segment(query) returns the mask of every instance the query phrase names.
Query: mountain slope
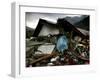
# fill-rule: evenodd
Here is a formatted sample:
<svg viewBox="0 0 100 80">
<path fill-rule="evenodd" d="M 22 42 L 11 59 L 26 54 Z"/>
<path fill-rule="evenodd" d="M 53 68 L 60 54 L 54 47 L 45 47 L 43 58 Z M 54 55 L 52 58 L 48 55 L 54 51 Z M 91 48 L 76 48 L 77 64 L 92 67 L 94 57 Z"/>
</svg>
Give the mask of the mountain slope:
<svg viewBox="0 0 100 80">
<path fill-rule="evenodd" d="M 89 16 L 80 21 L 74 24 L 76 27 L 90 31 L 89 30 L 89 25 L 90 27 L 89 22 L 90 24 Z"/>
<path fill-rule="evenodd" d="M 26 26 L 26 38 L 29 38 L 33 36 L 34 30 L 34 29 Z"/>
</svg>

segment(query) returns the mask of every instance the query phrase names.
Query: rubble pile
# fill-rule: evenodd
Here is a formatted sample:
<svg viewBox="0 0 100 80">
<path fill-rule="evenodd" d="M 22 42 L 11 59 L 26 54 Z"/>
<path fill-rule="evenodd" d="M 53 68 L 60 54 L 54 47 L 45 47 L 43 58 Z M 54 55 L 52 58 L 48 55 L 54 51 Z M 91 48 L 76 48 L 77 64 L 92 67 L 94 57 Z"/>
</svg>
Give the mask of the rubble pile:
<svg viewBox="0 0 100 80">
<path fill-rule="evenodd" d="M 42 52 L 40 48 L 40 50 L 37 49 L 42 45 L 48 45 L 46 46 L 51 45 L 53 44 L 45 44 L 47 42 L 38 42 L 38 40 L 36 44 L 36 40 L 33 44 L 32 46 L 32 43 L 31 44 L 31 46 L 28 45 L 30 42 L 34 42 L 32 40 L 32 39 L 28 41 L 27 45 L 28 46 L 26 47 L 30 49 L 27 49 L 26 53 L 26 67 L 35 67 L 40 66 L 38 67 L 43 66 L 55 66 L 70 65 L 76 65 L 89 64 L 89 40 L 87 39 L 83 39 L 83 40 L 79 38 L 76 39 L 77 38 L 71 39 L 71 42 L 67 45 L 69 45 L 68 49 L 66 49 L 62 52 L 64 53 L 59 52 L 56 48 L 57 47 L 53 47 L 53 51 L 52 49 L 50 54 L 50 50 L 48 55 L 45 51 L 45 54 L 42 49 Z M 54 46 L 54 41 L 53 43 Z"/>
</svg>

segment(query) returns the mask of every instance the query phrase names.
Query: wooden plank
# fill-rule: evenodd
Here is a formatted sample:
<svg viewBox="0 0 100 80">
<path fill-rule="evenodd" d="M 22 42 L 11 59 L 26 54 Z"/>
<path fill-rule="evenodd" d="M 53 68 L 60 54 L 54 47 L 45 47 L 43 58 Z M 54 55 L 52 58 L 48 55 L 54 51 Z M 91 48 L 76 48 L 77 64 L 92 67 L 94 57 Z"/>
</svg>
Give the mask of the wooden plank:
<svg viewBox="0 0 100 80">
<path fill-rule="evenodd" d="M 57 53 L 52 53 L 50 54 L 49 54 L 38 59 L 33 61 L 33 62 L 30 63 L 31 65 L 38 62 L 42 60 L 47 59 L 49 58 L 57 55 Z"/>
</svg>

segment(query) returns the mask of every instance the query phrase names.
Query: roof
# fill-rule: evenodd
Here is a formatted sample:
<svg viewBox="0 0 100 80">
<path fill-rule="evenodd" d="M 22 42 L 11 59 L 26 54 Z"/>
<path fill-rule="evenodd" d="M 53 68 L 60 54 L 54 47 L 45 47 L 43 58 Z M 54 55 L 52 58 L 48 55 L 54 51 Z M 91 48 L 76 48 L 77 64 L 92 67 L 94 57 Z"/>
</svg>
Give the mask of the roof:
<svg viewBox="0 0 100 80">
<path fill-rule="evenodd" d="M 56 27 L 56 24 L 52 23 L 52 22 L 41 19 L 40 19 L 36 28 L 33 34 L 34 37 L 36 37 L 40 34 L 39 33 L 41 30 L 43 26 L 43 25 L 47 24 L 45 25 L 51 25 Z"/>
<path fill-rule="evenodd" d="M 79 28 L 77 28 L 79 31 L 85 35 L 89 35 L 89 31 Z"/>
<path fill-rule="evenodd" d="M 65 19 L 58 19 L 57 23 L 59 27 L 60 26 L 63 27 L 66 32 L 70 32 L 73 31 L 73 36 L 78 35 L 84 38 L 86 38 L 86 35 L 81 32 L 81 31 L 76 28 L 78 27 L 76 27 L 69 22 Z"/>
<path fill-rule="evenodd" d="M 79 30 L 73 25 L 66 20 L 64 19 L 58 19 L 56 24 L 55 22 L 55 24 L 49 21 L 48 21 L 41 19 L 40 19 L 36 28 L 34 32 L 33 36 L 36 37 L 40 34 L 39 33 L 41 30 L 44 24 L 45 25 L 52 25 L 52 26 L 60 28 L 60 27 L 64 29 L 65 32 L 68 32 L 73 31 L 74 33 L 74 35 L 78 35 L 85 38 L 86 36 L 81 32 L 79 31 L 81 30 Z"/>
</svg>

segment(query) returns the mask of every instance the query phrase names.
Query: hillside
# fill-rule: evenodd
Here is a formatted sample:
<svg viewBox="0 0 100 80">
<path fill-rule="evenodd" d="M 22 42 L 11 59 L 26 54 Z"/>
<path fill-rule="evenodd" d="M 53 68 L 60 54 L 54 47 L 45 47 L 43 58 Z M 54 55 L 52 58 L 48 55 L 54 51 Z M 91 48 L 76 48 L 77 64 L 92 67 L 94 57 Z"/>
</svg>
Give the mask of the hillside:
<svg viewBox="0 0 100 80">
<path fill-rule="evenodd" d="M 89 20 L 89 16 L 80 21 L 74 24 L 76 27 L 90 31 L 89 30 L 89 25 L 90 21 Z"/>
<path fill-rule="evenodd" d="M 29 38 L 33 36 L 34 30 L 34 29 L 26 26 L 26 38 Z"/>
</svg>

